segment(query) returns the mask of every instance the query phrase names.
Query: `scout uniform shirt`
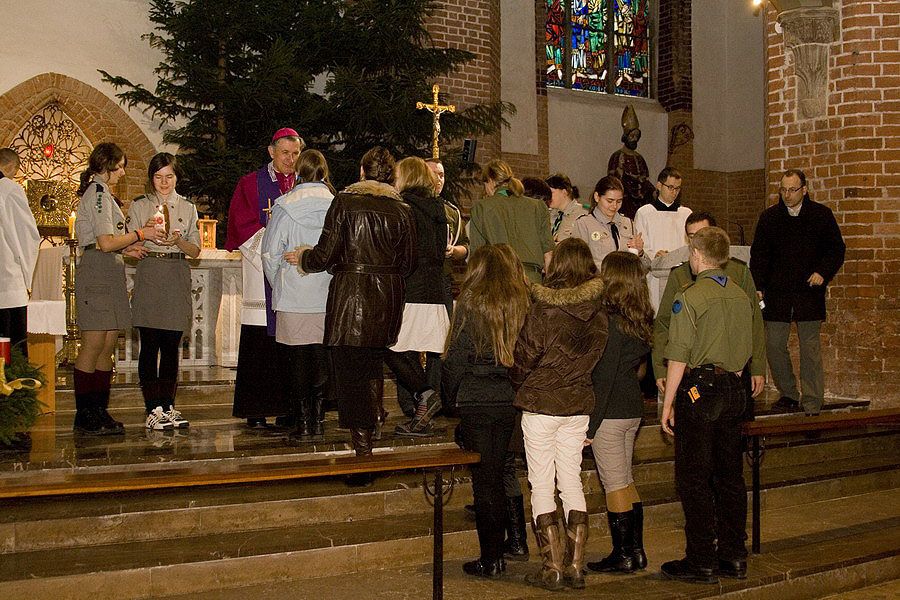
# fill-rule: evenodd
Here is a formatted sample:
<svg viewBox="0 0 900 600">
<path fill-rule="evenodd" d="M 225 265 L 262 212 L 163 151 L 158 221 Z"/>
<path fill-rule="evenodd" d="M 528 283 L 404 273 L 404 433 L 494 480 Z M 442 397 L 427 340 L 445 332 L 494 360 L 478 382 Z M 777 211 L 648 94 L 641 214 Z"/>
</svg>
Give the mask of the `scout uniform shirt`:
<svg viewBox="0 0 900 600">
<path fill-rule="evenodd" d="M 197 223 L 198 217 L 196 206 L 191 202 L 176 192 L 173 192 L 164 204 L 168 210 L 167 237 L 176 229 L 180 230 L 181 236 L 184 240 L 199 247 L 201 242 Z M 155 195 L 145 195 L 135 199 L 130 208 L 126 223 L 130 232 L 144 227 L 147 222 L 156 212 L 158 206 L 162 206 L 164 202 Z M 149 252 L 168 253 L 180 253 L 181 251 L 176 245 L 168 246 L 161 246 L 149 241 L 145 241 L 144 246 Z"/>
<path fill-rule="evenodd" d="M 616 246 L 609 223 L 611 221 L 596 208 L 592 212 L 577 219 L 573 228 L 572 236 L 584 240 L 588 245 L 596 265 L 599 271 L 602 262 L 606 255 L 617 250 L 628 251 L 627 243 L 634 237 L 634 230 L 632 220 L 619 213 L 615 214 L 612 221 L 616 226 L 618 231 L 618 249 Z"/>
<path fill-rule="evenodd" d="M 665 359 L 686 363 L 689 368 L 713 364 L 727 371 L 736 373 L 744 368 L 751 356 L 752 348 L 752 302 L 738 285 L 729 279 L 723 269 L 709 269 L 699 274 L 696 281 L 677 293 L 670 309 L 672 314 L 668 341 L 664 353 Z"/>
<path fill-rule="evenodd" d="M 573 236 L 573 229 L 576 221 L 581 217 L 588 214 L 588 213 L 578 201 L 572 200 L 562 211 L 552 210 L 550 212 L 551 232 L 553 236 L 553 240 L 557 244 L 566 239 Z"/>
<path fill-rule="evenodd" d="M 94 179 L 85 192 L 80 201 L 77 212 L 75 226 L 76 237 L 80 248 L 95 244 L 97 239 L 100 235 L 122 235 L 126 233 L 125 226 L 125 217 L 118 203 L 111 193 L 107 184 Z"/>
<path fill-rule="evenodd" d="M 746 263 L 731 257 L 724 267 L 725 275 L 739 286 L 751 301 L 752 315 L 752 357 L 750 374 L 756 376 L 766 376 L 766 344 L 764 324 L 754 282 Z M 667 310 L 660 310 L 654 322 L 652 361 L 655 377 L 665 377 L 666 369 L 663 353 L 668 342 L 670 323 L 673 313 L 669 310 L 678 291 L 683 289 L 694 281 L 688 261 L 671 269 L 668 281 L 660 303 Z"/>
</svg>

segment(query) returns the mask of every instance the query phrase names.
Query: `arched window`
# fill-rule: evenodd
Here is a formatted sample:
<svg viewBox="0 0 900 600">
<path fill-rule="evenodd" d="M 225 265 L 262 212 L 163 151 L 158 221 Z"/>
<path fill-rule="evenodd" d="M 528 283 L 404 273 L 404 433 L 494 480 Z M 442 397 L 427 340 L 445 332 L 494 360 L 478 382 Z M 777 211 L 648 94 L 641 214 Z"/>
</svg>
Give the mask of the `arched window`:
<svg viewBox="0 0 900 600">
<path fill-rule="evenodd" d="M 650 97 L 650 0 L 546 0 L 547 11 L 545 32 L 547 65 L 544 80 L 548 86 L 640 97 Z"/>
</svg>

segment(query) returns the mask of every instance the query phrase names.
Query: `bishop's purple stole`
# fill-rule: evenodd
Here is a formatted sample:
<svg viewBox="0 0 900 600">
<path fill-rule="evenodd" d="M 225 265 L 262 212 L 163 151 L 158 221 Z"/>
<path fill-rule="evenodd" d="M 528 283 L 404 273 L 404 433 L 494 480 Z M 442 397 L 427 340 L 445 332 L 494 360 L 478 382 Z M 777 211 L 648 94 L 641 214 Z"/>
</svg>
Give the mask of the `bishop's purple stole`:
<svg viewBox="0 0 900 600">
<path fill-rule="evenodd" d="M 269 175 L 268 166 L 265 166 L 257 171 L 257 184 L 259 215 L 259 222 L 263 227 L 267 226 L 269 215 L 266 211 L 270 205 L 274 207 L 275 202 L 282 195 L 277 180 L 273 181 Z M 269 336 L 275 336 L 275 316 L 272 306 L 272 287 L 264 276 L 264 285 L 266 309 L 267 332 Z"/>
</svg>

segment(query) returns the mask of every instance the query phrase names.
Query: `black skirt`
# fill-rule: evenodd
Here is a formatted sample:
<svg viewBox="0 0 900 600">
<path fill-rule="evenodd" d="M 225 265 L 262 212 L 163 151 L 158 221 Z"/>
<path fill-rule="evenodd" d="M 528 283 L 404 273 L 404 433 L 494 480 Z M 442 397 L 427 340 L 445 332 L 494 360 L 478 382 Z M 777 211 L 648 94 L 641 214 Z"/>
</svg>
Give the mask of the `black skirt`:
<svg viewBox="0 0 900 600">
<path fill-rule="evenodd" d="M 233 416 L 240 418 L 260 418 L 286 415 L 291 411 L 282 391 L 283 384 L 278 365 L 275 336 L 268 336 L 266 326 L 242 325 L 240 339 L 234 397 Z"/>
</svg>

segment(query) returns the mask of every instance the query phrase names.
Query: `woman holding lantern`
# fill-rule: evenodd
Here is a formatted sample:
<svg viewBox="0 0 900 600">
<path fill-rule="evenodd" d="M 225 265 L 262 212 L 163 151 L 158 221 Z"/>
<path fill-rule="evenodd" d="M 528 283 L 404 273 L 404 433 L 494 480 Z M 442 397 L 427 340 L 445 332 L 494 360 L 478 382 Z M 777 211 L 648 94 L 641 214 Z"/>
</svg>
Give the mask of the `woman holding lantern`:
<svg viewBox="0 0 900 600">
<path fill-rule="evenodd" d="M 176 157 L 163 151 L 149 160 L 147 194 L 134 200 L 126 222 L 130 228 L 151 227 L 159 234 L 159 239 L 145 241 L 146 258 L 139 263 L 135 276 L 132 302 L 133 324 L 140 332 L 140 346 L 138 373 L 145 404 L 147 429 L 160 430 L 188 427 L 189 423 L 174 406 L 177 386 L 180 342 L 185 331 L 189 331 L 192 317 L 191 288 L 191 273 L 186 258 L 196 258 L 200 253 L 200 237 L 197 224 L 198 214 L 195 205 L 175 191 L 181 174 Z"/>
</svg>

